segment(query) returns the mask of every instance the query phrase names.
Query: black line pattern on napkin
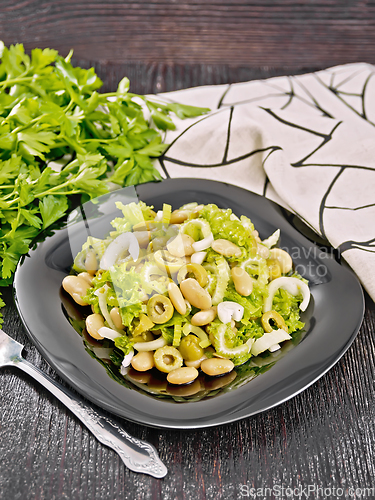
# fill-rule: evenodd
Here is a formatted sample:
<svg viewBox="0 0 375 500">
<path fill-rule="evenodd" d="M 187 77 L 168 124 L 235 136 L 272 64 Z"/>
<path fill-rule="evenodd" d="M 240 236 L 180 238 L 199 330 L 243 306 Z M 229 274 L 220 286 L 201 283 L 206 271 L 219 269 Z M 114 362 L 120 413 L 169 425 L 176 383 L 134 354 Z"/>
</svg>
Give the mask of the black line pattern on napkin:
<svg viewBox="0 0 375 500">
<path fill-rule="evenodd" d="M 316 147 L 313 151 L 309 153 L 303 158 L 297 162 L 290 165 L 297 168 L 307 166 L 304 162 L 320 149 L 327 143 L 332 140 L 333 134 L 338 127 L 342 122 L 337 122 L 333 127 L 330 133 L 324 133 L 314 130 L 305 127 L 295 123 L 286 120 L 277 115 L 275 112 L 268 108 L 261 108 L 263 109 L 277 120 L 285 125 L 289 126 L 322 138 L 322 143 Z"/>
<path fill-rule="evenodd" d="M 348 250 L 355 249 L 361 250 L 366 252 L 375 253 L 375 238 L 365 241 L 359 241 L 349 240 L 341 244 L 338 248 L 338 250 L 342 253 Z"/>
<path fill-rule="evenodd" d="M 270 184 L 270 181 L 267 175 L 265 178 L 265 179 L 262 195 L 262 196 L 266 197 L 266 195 L 267 189 Z"/>
<path fill-rule="evenodd" d="M 375 207 L 375 203 L 370 203 L 372 204 L 369 204 L 357 207 L 352 208 L 354 207 L 336 206 L 328 206 L 327 204 L 326 208 L 329 209 L 347 210 L 354 211 L 360 210 L 372 207 Z"/>
<path fill-rule="evenodd" d="M 258 96 L 254 97 L 250 97 L 247 99 L 225 103 L 223 102 L 230 89 L 229 88 L 223 97 L 220 102 L 220 107 L 227 107 L 243 105 L 250 104 L 254 104 L 265 101 L 270 98 L 287 98 L 286 103 L 280 108 L 283 109 L 289 105 L 292 99 L 295 95 L 292 90 L 286 91 L 282 89 L 278 89 L 277 92 L 272 92 Z"/>
<path fill-rule="evenodd" d="M 173 171 L 173 165 L 166 167 L 167 162 L 189 168 L 213 169 L 236 164 L 259 153 L 263 155 L 262 167 L 265 173 L 266 162 L 274 152 L 283 149 L 276 141 L 271 145 L 265 145 L 228 159 L 234 126 L 232 122 L 236 107 L 249 105 L 261 109 L 279 123 L 278 127 L 288 127 L 310 135 L 312 140 L 310 151 L 307 140 L 304 146 L 308 148 L 301 154 L 302 158 L 290 164 L 292 168 L 321 167 L 330 168 L 331 180 L 324 190 L 317 208 L 317 228 L 294 210 L 295 214 L 309 227 L 327 240 L 325 222 L 334 220 L 325 217 L 334 210 L 340 211 L 344 214 L 349 211 L 358 212 L 375 207 L 375 202 L 366 204 L 352 208 L 348 206 L 335 206 L 329 203 L 330 195 L 336 196 L 336 186 L 339 191 L 342 185 L 337 183 L 346 171 L 365 170 L 375 175 L 375 166 L 367 165 L 355 165 L 326 162 L 314 163 L 314 155 L 319 152 L 319 159 L 324 153 L 326 148 L 340 134 L 341 116 L 334 117 L 335 111 L 328 110 L 329 95 L 335 96 L 332 101 L 333 109 L 340 109 L 333 100 L 337 99 L 353 113 L 371 125 L 375 126 L 366 108 L 369 83 L 374 74 L 372 66 L 361 66 L 356 72 L 356 68 L 349 73 L 346 66 L 323 71 L 305 79 L 297 76 L 271 79 L 261 82 L 251 82 L 247 84 L 229 85 L 225 88 L 214 111 L 209 115 L 201 117 L 185 129 L 173 140 L 159 160 L 161 168 L 167 178 Z M 188 149 L 181 158 L 174 157 L 172 146 L 193 127 L 222 112 L 227 112 L 221 118 L 226 120 L 226 133 L 221 129 L 222 138 L 218 144 L 219 151 L 223 148 L 222 156 L 209 163 L 193 161 Z M 353 249 L 375 253 L 375 233 L 361 241 L 350 239 L 340 244 L 339 249 L 341 253 Z M 300 112 L 294 116 L 309 116 L 309 110 L 326 119 L 325 132 L 304 126 L 292 118 L 295 111 Z M 329 93 L 324 94 L 324 104 L 314 95 L 316 87 L 319 94 L 319 84 Z M 262 190 L 265 197 L 272 184 L 266 174 Z M 283 117 L 283 112 L 290 110 L 287 118 Z M 200 152 L 192 149 L 195 155 Z M 375 232 L 375 227 L 368 230 Z M 309 88 L 309 82 L 314 83 Z M 298 103 L 298 107 L 292 106 Z M 332 151 L 331 145 L 328 151 Z"/>
<path fill-rule="evenodd" d="M 334 95 L 346 106 L 358 116 L 359 116 L 373 126 L 375 126 L 375 123 L 368 119 L 365 107 L 365 97 L 368 84 L 370 80 L 373 76 L 375 72 L 370 72 L 367 76 L 359 92 L 347 92 L 341 89 L 342 86 L 352 80 L 356 76 L 361 73 L 359 71 L 346 78 L 338 84 L 334 85 L 334 79 L 336 75 L 335 75 L 333 71 L 330 84 L 328 85 L 320 78 L 318 74 L 314 74 L 315 78 L 319 81 L 320 84 L 328 90 Z M 349 96 L 356 97 L 361 100 L 361 111 L 356 110 L 346 99 L 345 101 L 345 96 Z"/>
<path fill-rule="evenodd" d="M 206 115 L 193 122 L 192 124 L 187 127 L 174 139 L 167 146 L 162 156 L 163 157 L 164 157 L 167 151 L 170 150 L 173 145 L 185 134 L 193 127 L 197 125 L 197 124 L 209 119 L 213 116 L 222 112 L 226 111 L 225 109 L 221 109 L 208 115 Z"/>
<path fill-rule="evenodd" d="M 329 185 L 327 189 L 322 198 L 319 209 L 319 229 L 321 234 L 324 238 L 328 239 L 327 236 L 325 232 L 324 223 L 324 213 L 326 201 L 335 184 L 344 171 L 346 167 L 341 167 L 339 171 Z"/>
<path fill-rule="evenodd" d="M 347 164 L 343 165 L 343 164 L 323 163 L 304 163 L 303 167 L 315 167 L 313 166 L 320 167 L 344 167 L 349 169 L 350 168 L 360 170 L 375 171 L 375 167 L 373 167 L 362 165 L 351 165 Z"/>
<path fill-rule="evenodd" d="M 170 178 L 170 176 L 164 164 L 164 157 L 162 156 L 158 158 L 159 163 L 165 175 L 165 178 Z"/>
<path fill-rule="evenodd" d="M 265 178 L 262 195 L 266 197 L 266 194 L 268 186 L 270 185 L 270 181 L 267 175 L 266 174 Z M 262 163 L 263 169 L 264 171 L 265 169 L 265 164 L 268 159 L 271 155 L 271 154 L 280 149 L 279 149 L 274 148 L 270 150 L 268 154 L 264 159 Z"/>
<path fill-rule="evenodd" d="M 261 153 L 268 151 L 273 151 L 283 149 L 279 146 L 271 146 L 254 150 L 247 153 L 223 162 L 208 164 L 201 164 L 177 159 L 172 157 L 164 156 L 164 160 L 169 162 L 183 166 L 195 168 L 213 168 L 222 167 L 228 165 L 233 164 L 250 157 L 256 154 Z"/>
<path fill-rule="evenodd" d="M 291 80 L 290 82 L 291 88 L 290 92 L 285 93 L 286 96 L 289 96 L 288 101 L 280 108 L 283 110 L 287 108 L 292 102 L 292 101 L 295 96 L 294 90 L 293 87 Z"/>
<path fill-rule="evenodd" d="M 334 87 L 338 88 L 346 83 L 353 80 L 355 77 L 364 72 L 364 71 L 363 67 L 357 71 L 353 72 L 338 83 Z M 333 88 L 335 78 L 340 75 L 343 71 L 346 72 L 346 69 L 341 70 L 336 69 L 332 70 L 325 70 L 331 73 L 330 86 L 332 86 Z"/>
<path fill-rule="evenodd" d="M 167 155 L 173 145 L 185 134 L 193 127 L 205 120 L 207 120 L 214 115 L 217 115 L 218 113 L 227 112 L 229 108 L 223 108 L 194 122 L 180 133 L 168 146 L 163 154 L 158 159 L 162 169 L 167 177 L 171 177 L 165 164 L 165 161 L 183 166 L 194 168 L 212 168 L 223 167 L 227 165 L 234 164 L 257 154 L 269 151 L 271 152 L 282 149 L 278 146 L 274 145 L 263 148 L 259 148 L 233 158 L 228 159 L 228 154 L 231 136 L 231 129 L 234 109 L 233 105 L 229 111 L 229 115 L 227 125 L 226 139 L 223 156 L 221 161 L 217 163 L 206 164 L 202 163 L 195 163 L 188 160 L 183 160 Z"/>
<path fill-rule="evenodd" d="M 330 183 L 322 197 L 319 208 L 319 214 L 318 218 L 319 222 L 319 232 L 322 237 L 328 240 L 324 224 L 324 220 L 325 210 L 328 208 L 326 204 L 328 198 L 338 180 L 346 169 L 353 169 L 374 171 L 375 168 L 361 165 L 324 164 L 306 163 L 306 161 L 333 139 L 333 136 L 342 122 L 336 122 L 329 133 L 323 133 L 316 130 L 313 130 L 282 118 L 274 111 L 267 108 L 262 108 L 279 122 L 286 126 L 298 129 L 305 132 L 322 138 L 322 142 L 302 159 L 290 165 L 295 168 L 308 167 L 319 167 L 323 166 L 330 167 L 337 167 L 339 170 Z M 357 242 L 353 241 L 345 246 L 340 247 L 341 252 L 353 247 L 359 248 L 359 244 L 363 250 L 366 245 L 365 242 Z M 358 211 L 361 208 L 366 208 L 364 207 L 358 207 Z"/>
<path fill-rule="evenodd" d="M 289 90 L 284 89 L 273 82 L 267 80 L 263 82 L 264 86 L 271 90 L 270 92 L 254 97 L 250 97 L 247 99 L 232 101 L 224 104 L 224 100 L 228 93 L 231 87 L 228 87 L 221 98 L 219 107 L 225 107 L 252 104 L 260 104 L 268 99 L 278 97 L 287 99 L 285 103 L 277 109 L 285 109 L 292 104 L 293 100 L 297 100 L 314 109 L 320 111 L 322 115 L 329 118 L 333 118 L 333 116 L 325 109 L 320 105 L 316 99 L 300 81 L 295 77 L 288 76 L 290 77 L 284 77 L 289 85 Z M 308 98 L 308 99 L 296 91 L 294 83 L 298 86 Z"/>
<path fill-rule="evenodd" d="M 316 99 L 301 81 L 295 77 L 294 76 L 297 85 L 301 88 L 306 95 L 308 95 L 314 107 L 320 111 L 324 117 L 330 118 L 334 118 L 331 113 L 330 113 L 320 105 Z M 298 96 L 300 100 L 306 104 L 311 106 L 310 102 L 300 96 Z"/>
<path fill-rule="evenodd" d="M 223 101 L 225 97 L 229 91 L 231 87 L 230 83 L 227 88 L 226 88 L 219 101 L 217 108 L 220 109 L 222 106 Z"/>
<path fill-rule="evenodd" d="M 226 164 L 227 163 L 227 159 L 230 141 L 231 133 L 231 126 L 233 115 L 234 108 L 233 105 L 230 109 L 230 114 L 228 122 L 227 135 L 226 143 L 223 157 L 222 162 L 222 164 Z"/>
</svg>

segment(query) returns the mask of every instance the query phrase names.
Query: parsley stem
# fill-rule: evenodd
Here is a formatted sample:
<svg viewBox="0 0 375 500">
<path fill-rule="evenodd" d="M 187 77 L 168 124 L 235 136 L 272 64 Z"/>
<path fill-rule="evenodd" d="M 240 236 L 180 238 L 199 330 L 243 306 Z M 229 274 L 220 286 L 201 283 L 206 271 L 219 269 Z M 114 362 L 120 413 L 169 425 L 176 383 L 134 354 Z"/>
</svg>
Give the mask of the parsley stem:
<svg viewBox="0 0 375 500">
<path fill-rule="evenodd" d="M 19 201 L 20 199 L 20 197 L 17 197 L 11 201 L 8 202 L 8 206 L 7 208 L 9 209 L 11 205 Z"/>
<path fill-rule="evenodd" d="M 102 142 L 106 143 L 112 141 L 118 141 L 118 138 L 105 139 L 103 138 L 92 138 L 88 139 L 84 139 L 79 142 L 85 143 L 88 142 Z"/>
<path fill-rule="evenodd" d="M 50 145 L 50 148 L 51 150 L 56 149 L 63 147 L 67 147 L 67 146 L 66 142 L 55 142 L 54 144 Z"/>
<path fill-rule="evenodd" d="M 101 135 L 101 130 L 96 127 L 91 122 L 86 119 L 85 118 L 84 123 L 87 129 L 94 137 L 94 138 L 103 139 L 105 139 L 100 137 Z"/>
<path fill-rule="evenodd" d="M 71 184 L 71 180 L 66 181 L 66 182 L 53 187 L 43 192 L 37 194 L 36 197 L 41 198 L 39 197 L 45 196 L 49 194 L 55 194 L 55 191 L 57 191 L 70 185 Z"/>
<path fill-rule="evenodd" d="M 73 100 L 71 99 L 69 103 L 64 109 L 64 113 L 66 114 L 74 105 L 75 104 Z"/>
<path fill-rule="evenodd" d="M 55 192 L 52 194 L 57 196 L 60 195 L 62 196 L 63 195 L 79 194 L 83 194 L 84 193 L 80 190 L 71 190 L 73 191 L 60 192 Z M 43 193 L 42 193 L 43 195 L 45 194 Z"/>
<path fill-rule="evenodd" d="M 40 198 L 49 194 L 55 194 L 54 191 L 55 191 L 68 186 L 71 182 L 71 180 L 69 180 L 59 185 L 53 187 L 43 192 L 35 194 L 35 198 Z M 9 202 L 8 207 L 9 207 L 20 200 L 20 197 L 18 197 Z"/>
<path fill-rule="evenodd" d="M 121 97 L 122 94 L 120 94 L 117 92 L 110 92 L 108 93 L 102 93 L 100 94 L 100 98 L 117 97 Z"/>
<path fill-rule="evenodd" d="M 17 77 L 19 78 L 9 79 L 4 81 L 0 83 L 1 86 L 4 87 L 10 86 L 17 83 L 31 81 L 36 78 L 32 77 L 21 77 L 23 78 Z"/>
<path fill-rule="evenodd" d="M 6 195 L 2 196 L 1 201 L 7 200 L 9 198 L 14 194 L 14 188 L 13 191 L 9 193 Z M 15 188 L 15 185 L 12 186 Z"/>
<path fill-rule="evenodd" d="M 49 114 L 45 113 L 31 120 L 26 125 L 17 127 L 11 132 L 14 134 L 15 134 L 30 127 L 32 124 L 36 123 L 48 115 Z"/>
</svg>

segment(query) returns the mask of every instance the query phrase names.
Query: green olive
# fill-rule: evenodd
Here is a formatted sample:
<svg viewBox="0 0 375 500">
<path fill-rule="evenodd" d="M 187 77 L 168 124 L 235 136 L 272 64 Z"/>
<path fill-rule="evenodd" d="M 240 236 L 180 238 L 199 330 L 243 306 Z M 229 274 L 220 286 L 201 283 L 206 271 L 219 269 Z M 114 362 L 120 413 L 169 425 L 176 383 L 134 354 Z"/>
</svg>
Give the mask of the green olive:
<svg viewBox="0 0 375 500">
<path fill-rule="evenodd" d="M 272 310 L 263 314 L 261 318 L 261 322 L 265 332 L 272 332 L 273 328 L 270 323 L 271 319 L 276 325 L 279 329 L 282 329 L 288 332 L 288 328 L 285 323 L 284 318 L 277 312 L 273 310 Z"/>
<path fill-rule="evenodd" d="M 154 339 L 154 335 L 149 331 L 145 331 L 140 334 L 134 335 L 133 333 L 133 337 L 131 339 L 132 342 L 137 343 L 142 342 L 146 342 L 153 341 Z"/>
<path fill-rule="evenodd" d="M 145 314 L 141 314 L 139 318 L 139 322 L 135 329 L 134 328 L 133 335 L 135 337 L 141 335 L 142 333 L 147 331 L 151 329 L 154 325 L 154 324 Z"/>
<path fill-rule="evenodd" d="M 204 351 L 199 345 L 200 340 L 197 336 L 189 334 L 181 340 L 180 347 L 179 345 L 179 350 L 184 360 L 189 361 L 195 361 L 199 359 L 204 355 Z"/>
<path fill-rule="evenodd" d="M 171 372 L 171 371 L 181 367 L 183 363 L 183 359 L 179 351 L 175 347 L 169 346 L 165 346 L 160 348 L 155 351 L 154 356 L 155 365 L 158 370 L 162 372 L 167 373 Z"/>
<path fill-rule="evenodd" d="M 177 275 L 177 279 L 180 284 L 184 279 L 192 277 L 197 280 L 200 286 L 203 287 L 208 283 L 208 277 L 206 269 L 202 265 L 194 263 L 188 263 L 180 268 Z"/>
<path fill-rule="evenodd" d="M 149 319 L 156 324 L 162 324 L 168 321 L 173 316 L 174 308 L 169 298 L 161 294 L 157 294 L 150 298 L 147 304 L 147 311 Z"/>
</svg>

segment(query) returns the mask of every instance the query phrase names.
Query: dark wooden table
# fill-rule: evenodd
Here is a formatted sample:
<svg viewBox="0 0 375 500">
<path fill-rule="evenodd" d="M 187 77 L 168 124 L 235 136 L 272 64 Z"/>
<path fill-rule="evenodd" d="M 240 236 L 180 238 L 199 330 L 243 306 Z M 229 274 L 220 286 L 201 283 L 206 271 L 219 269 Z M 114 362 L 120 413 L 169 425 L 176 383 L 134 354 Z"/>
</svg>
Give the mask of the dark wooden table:
<svg viewBox="0 0 375 500">
<path fill-rule="evenodd" d="M 168 475 L 161 480 L 130 472 L 113 451 L 101 445 L 71 413 L 31 378 L 13 368 L 0 369 L 0 500 L 46 499 L 109 499 L 164 499 L 317 498 L 375 498 L 375 468 L 373 450 L 375 446 L 375 304 L 366 296 L 365 318 L 356 340 L 335 367 L 303 393 L 273 409 L 233 424 L 204 430 L 188 431 L 156 430 L 118 419 L 128 432 L 153 444 L 168 468 Z M 132 90 L 139 93 L 158 92 L 198 85 L 226 83 L 321 68 L 334 64 L 363 60 L 374 63 L 374 3 L 358 1 L 296 2 L 291 1 L 259 2 L 182 2 L 144 1 L 136 3 L 87 1 L 83 2 L 11 1 L 2 2 L 0 20 L 3 40 L 7 43 L 24 42 L 27 48 L 50 46 L 66 52 L 71 47 L 75 48 L 75 63 L 88 67 L 93 64 L 104 82 L 103 90 L 112 90 L 125 74 L 130 78 Z M 55 378 L 59 379 L 28 339 L 12 301 L 12 289 L 3 292 L 6 302 L 4 330 L 25 345 L 25 358 Z"/>
</svg>

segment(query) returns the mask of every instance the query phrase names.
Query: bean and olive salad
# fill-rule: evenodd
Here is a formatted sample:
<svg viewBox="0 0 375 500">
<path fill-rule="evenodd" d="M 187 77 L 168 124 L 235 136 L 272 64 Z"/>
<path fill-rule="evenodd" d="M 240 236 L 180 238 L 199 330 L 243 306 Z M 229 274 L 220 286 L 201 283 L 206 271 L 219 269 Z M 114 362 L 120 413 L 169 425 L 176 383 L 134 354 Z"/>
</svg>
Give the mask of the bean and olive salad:
<svg viewBox="0 0 375 500">
<path fill-rule="evenodd" d="M 196 381 L 200 370 L 208 376 L 222 376 L 261 353 L 277 351 L 282 343 L 292 338 L 292 334 L 304 326 L 299 314 L 308 306 L 310 294 L 307 282 L 295 272 L 290 254 L 277 246 L 280 238 L 279 229 L 263 241 L 247 216 L 238 217 L 229 209 L 222 209 L 213 204 L 202 205 L 192 202 L 172 211 L 172 207 L 166 203 L 158 213 L 141 201 L 125 205 L 117 201 L 116 206 L 124 214 L 110 222 L 114 229 L 104 241 L 90 236 L 75 259 L 72 271 L 62 282 L 63 287 L 80 306 L 91 306 L 92 313 L 86 317 L 85 328 L 90 337 L 99 341 L 111 341 L 116 356 L 121 358 L 121 372 L 124 377 L 130 368 L 140 373 L 156 369 L 165 374 L 170 385 L 180 386 Z"/>
</svg>

